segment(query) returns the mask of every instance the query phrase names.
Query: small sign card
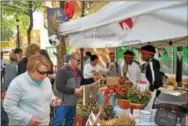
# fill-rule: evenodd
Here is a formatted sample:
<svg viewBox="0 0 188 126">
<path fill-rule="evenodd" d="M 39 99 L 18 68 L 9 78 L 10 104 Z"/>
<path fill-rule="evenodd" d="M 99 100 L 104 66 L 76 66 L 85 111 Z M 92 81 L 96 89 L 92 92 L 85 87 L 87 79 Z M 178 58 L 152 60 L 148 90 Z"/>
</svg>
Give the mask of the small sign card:
<svg viewBox="0 0 188 126">
<path fill-rule="evenodd" d="M 163 110 L 157 110 L 155 116 L 155 123 L 160 126 L 168 126 L 166 125 L 175 126 L 176 125 L 177 119 L 176 113 Z"/>
</svg>

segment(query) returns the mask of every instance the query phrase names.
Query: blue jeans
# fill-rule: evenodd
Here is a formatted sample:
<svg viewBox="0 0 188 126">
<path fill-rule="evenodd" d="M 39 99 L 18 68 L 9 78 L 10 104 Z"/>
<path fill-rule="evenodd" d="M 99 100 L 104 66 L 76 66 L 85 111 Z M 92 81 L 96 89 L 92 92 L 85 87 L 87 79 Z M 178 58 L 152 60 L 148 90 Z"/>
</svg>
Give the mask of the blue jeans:
<svg viewBox="0 0 188 126">
<path fill-rule="evenodd" d="M 54 117 L 52 121 L 52 126 L 62 126 L 62 123 L 65 118 L 65 126 L 73 126 L 76 113 L 76 106 L 60 106 L 56 108 L 55 109 L 55 113 Z"/>
</svg>

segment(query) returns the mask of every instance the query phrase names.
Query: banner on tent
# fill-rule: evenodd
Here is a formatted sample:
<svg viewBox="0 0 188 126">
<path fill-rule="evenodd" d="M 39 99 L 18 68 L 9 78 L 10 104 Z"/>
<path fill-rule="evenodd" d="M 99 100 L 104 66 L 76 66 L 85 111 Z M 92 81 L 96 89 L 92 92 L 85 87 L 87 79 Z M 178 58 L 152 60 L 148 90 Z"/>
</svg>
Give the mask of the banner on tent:
<svg viewBox="0 0 188 126">
<path fill-rule="evenodd" d="M 170 58 L 173 58 L 173 50 L 167 50 L 167 53 Z"/>
<path fill-rule="evenodd" d="M 160 49 L 158 50 L 159 54 L 159 57 L 163 56 L 165 53 L 165 49 Z"/>
<path fill-rule="evenodd" d="M 131 32 L 134 27 L 135 23 L 135 18 L 128 18 L 121 21 L 114 23 L 110 24 L 100 28 L 100 31 L 99 28 L 93 28 L 92 30 L 88 30 L 80 32 L 81 33 L 72 34 L 68 36 L 69 38 L 70 45 L 84 47 L 88 46 L 95 45 L 93 47 L 113 47 L 129 45 L 130 43 L 133 44 L 139 43 L 142 41 L 138 39 L 128 39 L 128 34 L 129 36 Z M 80 43 L 81 40 L 84 43 Z M 79 36 L 79 40 L 77 39 Z"/>
</svg>

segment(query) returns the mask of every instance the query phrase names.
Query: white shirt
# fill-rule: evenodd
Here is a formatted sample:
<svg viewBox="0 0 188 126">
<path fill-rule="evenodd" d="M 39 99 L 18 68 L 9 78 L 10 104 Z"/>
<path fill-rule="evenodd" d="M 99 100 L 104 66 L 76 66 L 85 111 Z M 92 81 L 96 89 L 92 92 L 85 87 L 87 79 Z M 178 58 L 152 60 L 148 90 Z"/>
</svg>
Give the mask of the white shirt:
<svg viewBox="0 0 188 126">
<path fill-rule="evenodd" d="M 133 85 L 135 85 L 137 80 L 139 80 L 141 75 L 141 70 L 138 64 L 133 61 L 131 65 L 128 65 L 128 69 L 126 77 L 130 80 L 129 81 L 133 83 Z"/>
<path fill-rule="evenodd" d="M 107 69 L 98 65 L 94 66 L 91 65 L 91 63 L 87 63 L 89 64 L 85 64 L 84 67 L 84 72 L 83 70 L 84 77 L 85 79 L 92 78 L 93 78 L 93 72 L 92 71 L 100 72 L 107 73 Z"/>
</svg>

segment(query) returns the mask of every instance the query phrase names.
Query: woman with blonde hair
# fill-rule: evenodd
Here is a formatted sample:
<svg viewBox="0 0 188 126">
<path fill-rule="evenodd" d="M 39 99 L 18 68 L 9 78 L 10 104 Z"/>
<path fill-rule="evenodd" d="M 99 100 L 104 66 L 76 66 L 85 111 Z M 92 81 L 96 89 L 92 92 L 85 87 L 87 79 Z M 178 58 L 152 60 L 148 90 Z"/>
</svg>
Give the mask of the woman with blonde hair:
<svg viewBox="0 0 188 126">
<path fill-rule="evenodd" d="M 27 67 L 27 71 L 24 73 L 16 77 L 11 83 L 7 91 L 4 102 L 4 108 L 8 115 L 9 119 L 9 125 L 16 125 L 14 124 L 21 125 L 49 125 L 50 121 L 50 104 L 55 107 L 61 105 L 62 102 L 61 99 L 55 97 L 53 92 L 52 89 L 50 81 L 47 77 L 47 73 L 51 68 L 52 67 L 49 61 L 46 57 L 40 55 L 38 56 L 31 56 L 28 60 Z"/>
<path fill-rule="evenodd" d="M 40 55 L 40 51 L 39 53 L 40 49 L 40 47 L 36 44 L 32 43 L 28 45 L 25 50 L 25 56 L 27 57 L 21 58 L 23 59 L 19 61 L 18 66 L 18 75 L 19 75 L 23 73 L 26 71 L 26 68 L 29 57 L 34 56 L 36 56 Z"/>
</svg>

